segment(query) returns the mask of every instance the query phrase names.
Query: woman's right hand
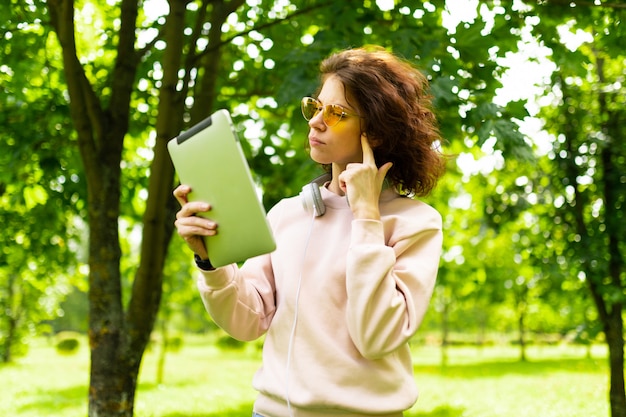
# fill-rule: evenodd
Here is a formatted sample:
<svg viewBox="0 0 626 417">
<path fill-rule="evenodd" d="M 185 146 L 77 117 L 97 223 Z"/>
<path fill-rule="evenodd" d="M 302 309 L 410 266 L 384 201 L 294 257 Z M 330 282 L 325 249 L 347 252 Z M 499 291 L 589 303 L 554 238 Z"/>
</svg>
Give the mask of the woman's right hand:
<svg viewBox="0 0 626 417">
<path fill-rule="evenodd" d="M 210 204 L 203 202 L 189 202 L 188 198 L 191 188 L 186 185 L 179 185 L 173 192 L 174 196 L 181 205 L 181 209 L 177 212 L 175 224 L 179 235 L 183 238 L 191 250 L 202 259 L 208 259 L 208 253 L 204 241 L 204 237 L 209 236 L 217 235 L 217 223 L 201 216 L 196 216 L 197 213 L 209 212 L 211 208 Z"/>
</svg>

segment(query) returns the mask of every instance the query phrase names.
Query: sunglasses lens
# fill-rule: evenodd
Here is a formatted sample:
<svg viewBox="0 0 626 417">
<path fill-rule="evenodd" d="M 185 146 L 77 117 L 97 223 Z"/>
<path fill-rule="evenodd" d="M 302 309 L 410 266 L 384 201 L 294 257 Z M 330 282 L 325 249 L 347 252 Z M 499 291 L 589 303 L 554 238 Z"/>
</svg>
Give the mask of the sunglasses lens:
<svg viewBox="0 0 626 417">
<path fill-rule="evenodd" d="M 315 99 L 308 97 L 302 98 L 301 107 L 303 116 L 307 121 L 312 119 L 319 111 L 319 103 Z"/>
<path fill-rule="evenodd" d="M 326 105 L 324 108 L 323 118 L 326 125 L 330 127 L 338 123 L 341 119 L 343 115 L 343 110 L 340 106 L 336 105 Z"/>
</svg>

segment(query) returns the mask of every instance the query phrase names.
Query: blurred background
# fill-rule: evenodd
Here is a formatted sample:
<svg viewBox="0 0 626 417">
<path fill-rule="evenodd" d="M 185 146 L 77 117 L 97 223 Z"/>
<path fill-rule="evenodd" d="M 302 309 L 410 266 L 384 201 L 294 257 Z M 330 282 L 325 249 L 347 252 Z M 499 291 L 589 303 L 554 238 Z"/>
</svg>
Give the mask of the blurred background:
<svg viewBox="0 0 626 417">
<path fill-rule="evenodd" d="M 626 5 L 623 1 L 501 0 L 394 1 L 218 0 L 11 0 L 0 5 L 0 208 L 2 247 L 0 259 L 0 381 L 13 381 L 0 397 L 3 411 L 12 415 L 191 416 L 249 415 L 254 395 L 248 383 L 259 362 L 260 341 L 246 345 L 229 338 L 212 323 L 195 292 L 193 258 L 173 229 L 176 178 L 165 147 L 166 141 L 221 107 L 230 110 L 265 207 L 296 193 L 320 172 L 305 152 L 307 125 L 300 113 L 299 100 L 317 89 L 317 64 L 332 51 L 369 44 L 381 45 L 415 64 L 427 75 L 444 142 L 440 146 L 451 157 L 446 176 L 426 199 L 444 218 L 444 249 L 438 281 L 427 318 L 414 340 L 416 379 L 427 391 L 412 412 L 414 416 L 626 416 L 624 392 L 624 353 L 626 146 L 625 28 Z"/>
</svg>

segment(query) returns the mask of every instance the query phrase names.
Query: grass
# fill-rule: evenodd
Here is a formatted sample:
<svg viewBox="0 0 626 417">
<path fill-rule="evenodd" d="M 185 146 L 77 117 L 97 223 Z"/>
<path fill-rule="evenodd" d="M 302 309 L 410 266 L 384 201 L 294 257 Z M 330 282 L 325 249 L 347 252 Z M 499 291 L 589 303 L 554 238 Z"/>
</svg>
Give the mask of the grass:
<svg viewBox="0 0 626 417">
<path fill-rule="evenodd" d="M 440 366 L 440 349 L 432 346 L 414 347 L 415 377 L 421 393 L 417 404 L 407 413 L 406 417 L 608 417 L 608 369 L 605 347 L 595 346 L 589 359 L 583 347 L 558 345 L 528 348 L 528 362 L 518 362 L 518 349 L 508 346 L 495 346 L 482 348 L 462 347 L 450 348 L 448 366 Z M 164 383 L 156 384 L 157 352 L 147 352 L 142 367 L 135 405 L 135 417 L 249 417 L 256 393 L 251 387 L 251 379 L 260 363 L 260 355 L 255 344 L 248 345 L 244 350 L 222 351 L 205 338 L 187 337 L 181 350 L 167 354 Z M 29 355 L 13 364 L 0 367 L 0 414 L 27 417 L 83 417 L 87 415 L 87 394 L 89 374 L 89 354 L 85 341 L 76 355 L 60 355 L 44 338 L 32 342 Z"/>
</svg>

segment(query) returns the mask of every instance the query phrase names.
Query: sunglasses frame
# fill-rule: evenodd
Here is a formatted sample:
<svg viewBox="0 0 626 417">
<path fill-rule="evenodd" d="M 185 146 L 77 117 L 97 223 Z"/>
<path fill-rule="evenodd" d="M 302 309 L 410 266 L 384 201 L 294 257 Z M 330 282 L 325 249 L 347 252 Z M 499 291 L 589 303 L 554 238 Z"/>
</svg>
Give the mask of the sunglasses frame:
<svg viewBox="0 0 626 417">
<path fill-rule="evenodd" d="M 301 101 L 301 108 L 302 114 L 305 120 L 309 121 L 315 117 L 321 110 L 322 114 L 322 119 L 324 123 L 327 127 L 331 127 L 337 124 L 346 116 L 358 117 L 361 118 L 362 116 L 348 112 L 346 110 L 344 106 L 337 104 L 327 104 L 323 105 L 319 100 L 313 97 L 303 97 Z M 327 123 L 327 113 L 330 113 L 330 109 L 339 109 L 341 113 L 337 121 L 331 124 Z M 309 119 L 305 113 L 305 107 L 307 103 L 311 101 L 317 103 L 316 111 Z"/>
</svg>

